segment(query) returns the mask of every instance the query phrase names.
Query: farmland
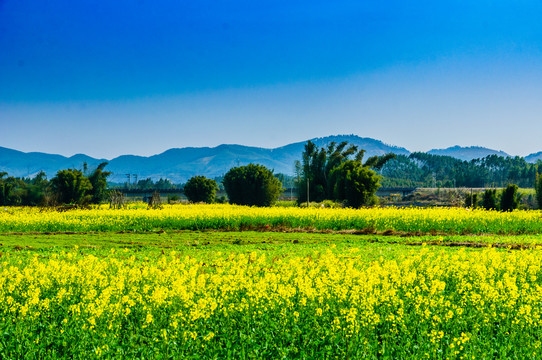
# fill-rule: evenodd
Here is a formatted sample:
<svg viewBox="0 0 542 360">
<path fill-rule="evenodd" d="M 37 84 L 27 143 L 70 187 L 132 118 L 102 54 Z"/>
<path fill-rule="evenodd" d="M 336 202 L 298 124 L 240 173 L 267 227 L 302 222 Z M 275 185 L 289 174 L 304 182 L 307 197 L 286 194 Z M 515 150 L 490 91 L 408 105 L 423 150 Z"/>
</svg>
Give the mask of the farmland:
<svg viewBox="0 0 542 360">
<path fill-rule="evenodd" d="M 459 209 L 358 209 L 247 208 L 222 205 L 167 206 L 161 210 L 148 210 L 139 206 L 123 210 L 96 209 L 55 212 L 26 208 L 6 208 L 0 217 L 0 274 L 1 310 L 0 358 L 414 358 L 468 359 L 537 358 L 541 344 L 542 260 L 538 211 L 494 212 Z"/>
<path fill-rule="evenodd" d="M 503 212 L 454 208 L 380 208 L 344 209 L 310 208 L 253 207 L 224 205 L 167 205 L 162 209 L 150 210 L 143 204 L 137 204 L 125 209 L 113 210 L 103 206 L 91 210 L 77 210 L 62 212 L 41 210 L 35 207 L 9 208 L 0 209 L 0 233 L 21 232 L 83 232 L 124 231 L 145 232 L 161 230 L 209 230 L 286 229 L 330 231 L 361 229 L 383 232 L 389 230 L 399 232 L 456 234 L 542 234 L 542 211 L 525 211 Z"/>
</svg>

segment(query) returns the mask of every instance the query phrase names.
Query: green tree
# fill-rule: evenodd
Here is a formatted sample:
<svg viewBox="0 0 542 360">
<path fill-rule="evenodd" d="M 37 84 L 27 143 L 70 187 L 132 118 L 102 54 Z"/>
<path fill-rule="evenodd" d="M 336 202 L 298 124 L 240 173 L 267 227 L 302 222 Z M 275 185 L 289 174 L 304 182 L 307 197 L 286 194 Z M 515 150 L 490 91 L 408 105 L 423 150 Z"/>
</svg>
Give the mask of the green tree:
<svg viewBox="0 0 542 360">
<path fill-rule="evenodd" d="M 184 186 L 184 193 L 187 197 L 189 201 L 194 202 L 201 202 L 210 203 L 214 202 L 215 196 L 218 189 L 217 184 L 215 180 L 209 179 L 203 176 L 195 176 L 190 178 Z"/>
<path fill-rule="evenodd" d="M 465 207 L 469 208 L 472 207 L 473 199 L 472 200 L 472 195 L 471 193 L 467 193 L 465 196 Z"/>
<path fill-rule="evenodd" d="M 500 208 L 501 211 L 511 211 L 518 208 L 521 199 L 521 195 L 518 191 L 518 186 L 514 184 L 509 184 L 503 191 L 501 195 Z"/>
<path fill-rule="evenodd" d="M 376 201 L 375 193 L 380 186 L 379 181 L 379 176 L 367 166 L 358 161 L 352 160 L 347 160 L 332 171 L 331 178 L 334 185 L 334 195 L 336 200 L 345 201 L 347 206 L 357 208 L 366 205 L 373 205 Z"/>
<path fill-rule="evenodd" d="M 65 204 L 86 204 L 90 201 L 92 197 L 90 193 L 92 186 L 88 178 L 84 176 L 80 170 L 71 169 L 59 170 L 55 176 L 51 181 L 53 192 L 60 203 Z"/>
<path fill-rule="evenodd" d="M 472 193 L 467 193 L 465 196 L 465 207 L 470 208 L 476 208 L 478 205 L 478 194 L 476 193 L 474 193 L 470 192 Z"/>
<path fill-rule="evenodd" d="M 482 207 L 486 209 L 487 210 L 495 210 L 498 208 L 497 203 L 497 190 L 495 189 L 486 189 L 483 194 L 482 199 Z"/>
<path fill-rule="evenodd" d="M 348 146 L 346 140 L 340 143 L 332 142 L 327 147 L 318 148 L 313 142 L 308 141 L 302 154 L 302 162 L 296 162 L 296 171 L 298 174 L 298 180 L 297 184 L 298 190 L 298 202 L 302 202 L 306 201 L 308 196 L 310 200 L 319 202 L 328 199 L 332 198 L 333 189 L 329 181 L 332 170 L 350 157 L 356 154 L 357 147 L 353 145 Z"/>
<path fill-rule="evenodd" d="M 231 203 L 240 205 L 259 206 L 272 206 L 278 198 L 282 190 L 282 184 L 273 174 L 273 172 L 262 165 L 250 164 L 249 165 L 232 168 L 226 173 L 223 180 L 223 184 Z"/>
<path fill-rule="evenodd" d="M 165 190 L 170 189 L 174 189 L 177 187 L 168 179 L 164 179 L 160 178 L 154 185 L 156 189 Z"/>
<path fill-rule="evenodd" d="M 331 174 L 339 166 L 352 158 L 361 164 L 365 153 L 363 149 L 358 151 L 357 145 L 348 145 L 348 142 L 344 141 L 338 144 L 335 142 L 328 143 L 327 147 L 318 148 L 313 142 L 308 141 L 302 154 L 302 162 L 296 162 L 298 197 L 298 203 L 306 201 L 307 197 L 312 201 L 321 201 L 334 198 L 334 185 Z M 363 166 L 376 170 L 380 170 L 385 163 L 391 159 L 396 157 L 395 154 L 387 154 L 383 156 L 374 156 L 369 158 Z"/>
<path fill-rule="evenodd" d="M 4 206 L 6 205 L 10 205 L 10 198 L 13 185 L 6 179 L 3 177 L 9 174 L 6 172 L 0 172 L 0 205 Z"/>
<path fill-rule="evenodd" d="M 107 189 L 107 178 L 111 173 L 103 170 L 108 163 L 103 161 L 97 168 L 88 178 L 89 181 L 92 187 L 89 193 L 91 197 L 90 202 L 96 204 L 98 204 L 104 201 L 108 198 Z"/>
<path fill-rule="evenodd" d="M 539 209 L 542 209 L 542 174 L 536 174 L 535 186 L 536 198 L 536 199 Z"/>
<path fill-rule="evenodd" d="M 26 186 L 26 193 L 23 202 L 26 205 L 33 206 L 40 205 L 44 205 L 48 202 L 44 199 L 47 195 L 49 186 L 49 181 L 47 180 L 45 172 L 41 171 L 31 180 L 27 181 Z"/>
</svg>

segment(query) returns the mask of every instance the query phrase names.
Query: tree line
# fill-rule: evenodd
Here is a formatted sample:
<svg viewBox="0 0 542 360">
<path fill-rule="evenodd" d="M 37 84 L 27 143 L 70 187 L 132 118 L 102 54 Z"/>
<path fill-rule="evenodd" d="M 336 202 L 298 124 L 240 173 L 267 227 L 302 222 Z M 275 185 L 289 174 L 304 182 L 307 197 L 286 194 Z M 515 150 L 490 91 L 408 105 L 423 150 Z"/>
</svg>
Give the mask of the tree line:
<svg viewBox="0 0 542 360">
<path fill-rule="evenodd" d="M 512 210 L 519 201 L 517 187 L 535 187 L 538 204 L 542 207 L 542 175 L 537 174 L 542 161 L 530 165 L 521 157 L 507 158 L 494 155 L 470 161 L 463 161 L 450 157 L 415 152 L 409 156 L 389 154 L 370 157 L 364 161 L 365 150 L 346 142 L 332 143 L 320 148 L 308 140 L 300 159 L 295 164 L 296 175 L 292 177 L 274 173 L 262 165 L 252 164 L 232 168 L 221 178 L 220 182 L 200 176 L 191 177 L 183 186 L 172 184 L 168 179 L 161 179 L 155 183 L 149 178 L 130 185 L 131 188 L 150 189 L 163 189 L 182 188 L 190 202 L 214 202 L 219 186 L 226 191 L 230 203 L 254 206 L 269 206 L 274 204 L 283 190 L 283 182 L 297 188 L 298 204 L 330 200 L 355 208 L 377 203 L 376 192 L 381 185 L 390 186 L 489 187 L 515 185 L 515 190 L 509 186 L 501 193 L 489 189 L 479 199 L 477 194 L 472 194 L 464 200 L 468 207 L 482 206 L 486 208 Z M 111 173 L 104 170 L 108 162 L 104 162 L 91 172 L 84 166 L 83 171 L 75 169 L 61 170 L 49 181 L 43 172 L 32 178 L 21 178 L 7 177 L 8 173 L 0 172 L 0 205 L 10 205 L 47 206 L 63 204 L 76 204 L 80 205 L 97 204 L 109 199 L 107 178 Z"/>
<path fill-rule="evenodd" d="M 111 173 L 103 170 L 108 162 L 103 162 L 93 171 L 86 176 L 87 169 L 85 164 L 83 171 L 76 169 L 66 169 L 58 171 L 56 175 L 51 180 L 47 180 L 46 175 L 43 171 L 39 173 L 33 178 L 23 178 L 9 177 L 6 172 L 0 172 L 0 205 L 11 206 L 53 206 L 65 204 L 75 204 L 79 205 L 98 204 L 106 200 L 108 196 L 107 185 L 107 178 Z"/>
<path fill-rule="evenodd" d="M 389 160 L 395 158 L 395 154 L 389 154 L 382 156 L 373 156 L 363 161 L 365 151 L 345 142 L 338 143 L 332 142 L 326 147 L 319 148 L 312 142 L 308 141 L 302 154 L 302 160 L 296 163 L 296 180 L 293 184 L 297 186 L 298 204 L 311 200 L 317 202 L 327 200 L 338 201 L 347 206 L 356 208 L 376 203 L 375 193 L 379 186 L 380 176 L 376 174 L 375 170 L 379 170 Z M 223 185 L 231 203 L 254 206 L 270 206 L 276 201 L 282 190 L 282 184 L 278 177 L 273 175 L 273 172 L 261 165 L 248 164 L 250 165 L 232 168 L 223 178 Z M 199 176 L 189 179 L 185 186 L 185 193 L 189 200 L 206 201 L 212 199 L 217 188 L 217 184 L 212 180 Z"/>
<path fill-rule="evenodd" d="M 524 158 L 518 156 L 514 157 L 505 157 L 494 155 L 490 155 L 484 158 L 465 161 L 446 156 L 415 152 L 408 156 L 400 155 L 386 163 L 379 172 L 382 176 L 382 186 L 452 187 L 467 187 L 472 188 L 505 187 L 509 184 L 515 184 L 523 188 L 532 188 L 538 169 L 542 169 L 542 161 L 538 160 L 535 164 L 528 163 Z"/>
</svg>

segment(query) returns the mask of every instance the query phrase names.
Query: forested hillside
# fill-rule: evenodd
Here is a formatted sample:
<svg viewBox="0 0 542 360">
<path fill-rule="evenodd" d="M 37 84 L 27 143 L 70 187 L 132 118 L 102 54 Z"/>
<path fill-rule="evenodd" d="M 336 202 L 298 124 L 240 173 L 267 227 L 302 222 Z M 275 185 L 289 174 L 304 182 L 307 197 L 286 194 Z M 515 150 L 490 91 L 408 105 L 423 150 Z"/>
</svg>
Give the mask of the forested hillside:
<svg viewBox="0 0 542 360">
<path fill-rule="evenodd" d="M 540 160 L 533 164 L 527 162 L 523 157 L 507 157 L 491 155 L 481 159 L 476 159 L 469 161 L 463 161 L 452 157 L 416 152 L 408 156 L 400 155 L 386 163 L 380 173 L 383 177 L 381 183 L 385 186 L 410 186 L 433 187 L 503 187 L 510 183 L 514 183 L 521 187 L 533 187 L 537 169 L 542 170 L 542 161 Z"/>
</svg>

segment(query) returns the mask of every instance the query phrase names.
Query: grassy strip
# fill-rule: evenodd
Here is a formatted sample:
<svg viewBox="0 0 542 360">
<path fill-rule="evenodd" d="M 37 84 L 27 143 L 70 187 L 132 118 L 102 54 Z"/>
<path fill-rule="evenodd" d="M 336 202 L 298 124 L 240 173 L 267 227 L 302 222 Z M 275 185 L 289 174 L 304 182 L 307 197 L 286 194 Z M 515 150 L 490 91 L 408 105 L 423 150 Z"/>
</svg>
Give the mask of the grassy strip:
<svg viewBox="0 0 542 360">
<path fill-rule="evenodd" d="M 424 235 L 420 236 L 372 235 L 345 233 L 292 232 L 222 231 L 160 231 L 158 232 L 130 233 L 113 233 L 109 232 L 83 233 L 26 234 L 26 233 L 0 235 L 0 250 L 5 252 L 22 250 L 45 251 L 53 250 L 60 251 L 70 250 L 75 246 L 82 249 L 94 250 L 98 253 L 124 249 L 149 252 L 180 251 L 252 251 L 260 249 L 272 249 L 285 248 L 286 253 L 293 245 L 297 248 L 306 248 L 306 251 L 334 246 L 340 249 L 347 247 L 364 246 L 372 244 L 379 245 L 433 245 L 451 247 L 457 246 L 468 247 L 526 248 L 542 246 L 542 235 L 512 235 L 508 236 L 488 235 L 475 236 L 471 235 L 454 235 L 440 236 Z"/>
</svg>

